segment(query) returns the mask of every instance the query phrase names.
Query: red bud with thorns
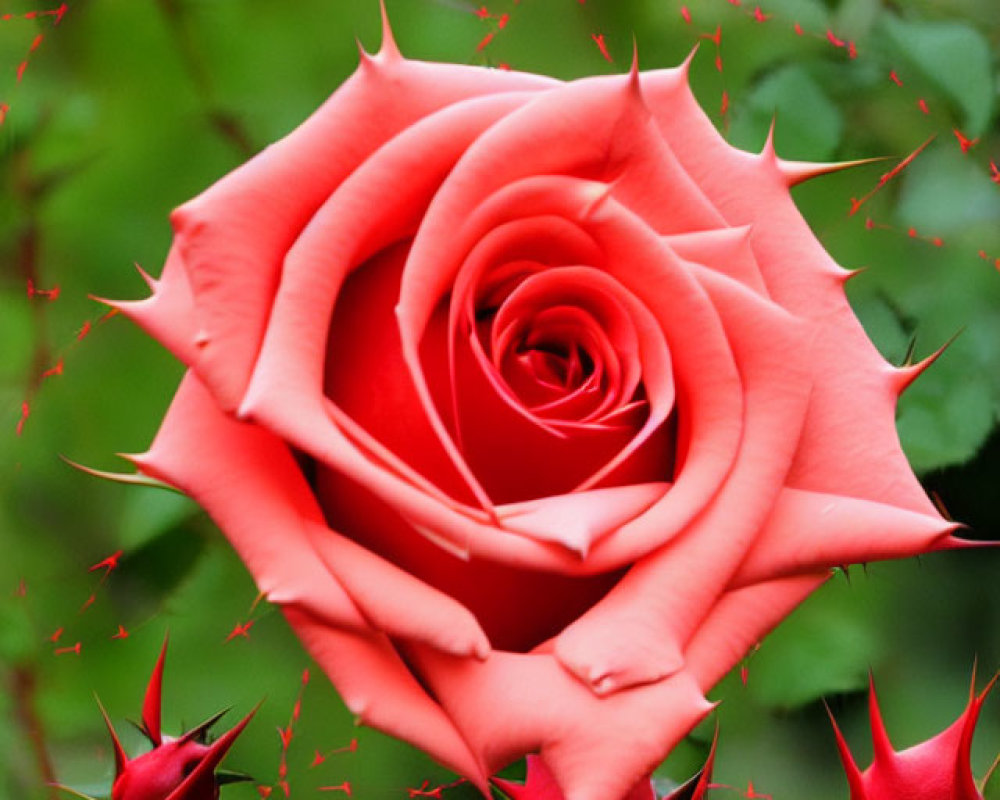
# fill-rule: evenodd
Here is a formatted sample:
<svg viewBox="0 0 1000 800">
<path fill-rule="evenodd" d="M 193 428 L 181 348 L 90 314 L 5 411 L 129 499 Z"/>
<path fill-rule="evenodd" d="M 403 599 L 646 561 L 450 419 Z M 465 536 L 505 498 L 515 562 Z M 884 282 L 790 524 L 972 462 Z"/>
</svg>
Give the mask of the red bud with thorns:
<svg viewBox="0 0 1000 800">
<path fill-rule="evenodd" d="M 874 755 L 872 764 L 862 772 L 857 765 L 831 713 L 831 718 L 838 748 L 847 776 L 851 800 L 984 800 L 972 774 L 970 755 L 972 739 L 982 706 L 997 680 L 996 674 L 981 693 L 975 694 L 975 673 L 973 673 L 969 702 L 966 708 L 954 723 L 934 737 L 904 750 L 896 751 L 891 743 L 880 712 L 873 681 L 870 686 L 869 705 Z"/>
<path fill-rule="evenodd" d="M 154 747 L 151 751 L 130 760 L 104 708 L 98 703 L 111 737 L 115 755 L 115 775 L 110 800 L 217 800 L 222 784 L 250 780 L 250 776 L 222 771 L 217 773 L 216 769 L 255 713 L 256 707 L 235 726 L 209 745 L 206 741 L 208 731 L 227 711 L 219 712 L 177 738 L 164 735 L 161 728 L 162 682 L 167 643 L 166 639 L 146 689 L 139 729 Z"/>
</svg>

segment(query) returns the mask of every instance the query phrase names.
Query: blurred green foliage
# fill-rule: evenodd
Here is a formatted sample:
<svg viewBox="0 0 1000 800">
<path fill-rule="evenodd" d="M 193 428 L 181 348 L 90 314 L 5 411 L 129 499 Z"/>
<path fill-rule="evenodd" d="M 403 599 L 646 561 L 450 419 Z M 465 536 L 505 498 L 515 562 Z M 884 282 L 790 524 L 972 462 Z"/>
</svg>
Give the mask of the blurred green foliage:
<svg viewBox="0 0 1000 800">
<path fill-rule="evenodd" d="M 376 0 L 160 0 L 146 3 L 76 0 L 56 27 L 53 15 L 22 16 L 58 7 L 56 0 L 3 0 L 0 31 L 0 240 L 0 508 L 0 796 L 42 799 L 45 770 L 82 791 L 107 792 L 113 761 L 93 698 L 96 691 L 115 720 L 138 715 L 143 689 L 165 631 L 171 631 L 163 724 L 173 733 L 230 704 L 234 720 L 264 697 L 265 704 L 226 762 L 268 785 L 277 781 L 281 747 L 275 728 L 287 725 L 308 660 L 276 611 L 256 604 L 253 583 L 198 509 L 177 494 L 103 482 L 66 466 L 58 454 L 103 469 L 122 469 L 113 453 L 142 451 L 150 441 L 181 372 L 164 351 L 90 297 L 138 297 L 145 291 L 131 264 L 157 272 L 169 245 L 168 211 L 302 121 L 356 64 L 355 37 L 372 49 L 379 39 Z M 994 431 L 1000 400 L 1000 193 L 988 162 L 1000 160 L 997 101 L 1000 10 L 993 0 L 897 3 L 868 0 L 769 0 L 757 22 L 750 7 L 719 0 L 690 0 L 688 24 L 673 0 L 492 0 L 489 12 L 511 14 L 502 30 L 463 0 L 388 0 L 401 48 L 409 57 L 510 66 L 568 78 L 627 69 L 635 35 L 643 68 L 674 66 L 700 41 L 692 72 L 696 93 L 734 145 L 758 149 L 775 117 L 778 153 L 796 159 L 902 158 L 933 137 L 924 152 L 850 217 L 851 198 L 864 199 L 895 160 L 820 179 L 795 191 L 802 211 L 840 264 L 867 270 L 849 284 L 852 303 L 881 351 L 892 361 L 924 357 L 960 331 L 958 339 L 902 399 L 897 421 L 906 452 L 952 513 L 982 538 L 1000 538 L 996 493 L 1000 445 Z M 916 562 L 878 565 L 837 576 L 748 658 L 746 684 L 732 675 L 712 695 L 725 700 L 711 721 L 675 751 L 661 773 L 679 781 L 699 767 L 716 721 L 721 734 L 716 780 L 734 786 L 754 785 L 777 798 L 843 799 L 846 789 L 820 698 L 826 696 L 861 763 L 866 761 L 864 690 L 869 669 L 877 675 L 886 723 L 898 746 L 908 746 L 944 728 L 963 708 L 973 661 L 989 674 L 1000 664 L 1000 559 L 989 551 L 935 555 Z M 307 686 L 287 761 L 294 797 L 348 781 L 363 800 L 404 797 L 408 788 L 452 779 L 421 754 L 369 730 L 357 729 L 324 678 L 315 672 Z M 977 774 L 984 774 L 1000 745 L 1000 702 L 988 702 L 973 753 Z M 120 549 L 120 566 L 105 580 L 87 568 Z M 334 754 L 312 769 L 313 755 L 344 747 L 357 736 L 358 751 Z M 225 791 L 230 800 L 259 796 L 251 785 Z M 252 620 L 249 636 L 226 640 L 236 624 Z M 591 37 L 601 33 L 614 62 L 607 63 Z M 976 144 L 963 153 L 956 130 Z M 720 26 L 720 50 L 706 38 Z M 111 638 L 122 624 L 129 638 Z"/>
</svg>

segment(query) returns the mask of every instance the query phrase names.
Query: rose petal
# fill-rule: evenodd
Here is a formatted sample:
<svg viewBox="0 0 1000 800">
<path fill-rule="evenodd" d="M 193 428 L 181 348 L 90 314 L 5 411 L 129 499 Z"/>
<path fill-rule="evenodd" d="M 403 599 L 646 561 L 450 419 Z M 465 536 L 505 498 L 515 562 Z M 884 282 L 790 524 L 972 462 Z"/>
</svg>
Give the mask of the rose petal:
<svg viewBox="0 0 1000 800">
<path fill-rule="evenodd" d="M 616 530 L 625 522 L 639 515 L 664 494 L 668 487 L 666 483 L 648 483 L 613 487 L 546 497 L 527 502 L 496 506 L 504 530 L 511 531 L 542 541 L 555 541 L 572 550 L 584 558 L 595 542 Z"/>
<path fill-rule="evenodd" d="M 706 266 L 741 282 L 763 297 L 769 297 L 762 275 L 751 245 L 752 226 L 728 227 L 714 230 L 673 235 L 664 237 L 664 241 L 680 258 Z"/>
<path fill-rule="evenodd" d="M 317 620 L 295 606 L 285 606 L 284 614 L 309 652 L 331 680 L 350 711 L 363 723 L 404 740 L 426 752 L 445 766 L 468 778 L 486 794 L 489 772 L 435 700 L 428 696 L 385 636 L 373 633 L 365 637 L 336 630 Z"/>
<path fill-rule="evenodd" d="M 149 452 L 134 459 L 141 470 L 185 491 L 206 508 L 227 535 L 261 589 L 273 602 L 300 605 L 332 625 L 364 630 L 369 627 L 339 582 L 314 558 L 301 555 L 311 553 L 306 524 L 323 519 L 287 448 L 277 439 L 260 429 L 234 422 L 222 414 L 197 378 L 190 371 L 184 378 Z M 245 499 L 247 491 L 256 501 L 249 505 Z M 232 469 L 237 469 L 240 480 L 234 480 Z"/>
<path fill-rule="evenodd" d="M 760 156 L 738 151 L 726 143 L 696 102 L 686 81 L 678 81 L 676 70 L 649 72 L 642 76 L 643 91 L 665 138 L 690 175 L 732 226 L 753 225 L 751 244 L 771 297 L 800 316 L 820 322 L 815 338 L 817 377 L 802 446 L 788 480 L 791 486 L 813 491 L 850 495 L 933 515 L 933 507 L 909 467 L 899 445 L 893 411 L 900 384 L 871 343 L 847 303 L 842 287 L 846 275 L 818 242 L 792 202 L 788 187 L 801 180 L 797 170 L 788 168 L 775 156 L 770 138 Z M 862 409 L 858 414 L 844 415 L 844 408 Z"/>
<path fill-rule="evenodd" d="M 225 410 L 234 411 L 243 399 L 265 332 L 285 253 L 332 191 L 381 145 L 426 115 L 467 98 L 500 92 L 547 89 L 554 81 L 522 73 L 408 61 L 389 51 L 374 57 L 363 57 L 359 69 L 300 127 L 175 211 L 172 217 L 176 238 L 194 293 L 202 336 L 196 368 Z"/>
<path fill-rule="evenodd" d="M 234 421 L 220 411 L 196 377 L 189 371 L 148 454 L 135 459 L 144 472 L 181 488 L 199 502 L 220 526 L 272 602 L 299 605 L 328 624 L 368 633 L 375 628 L 395 636 L 423 640 L 454 653 L 484 655 L 490 646 L 474 617 L 461 605 L 327 528 L 312 493 L 285 444 L 263 429 Z"/>
<path fill-rule="evenodd" d="M 807 597 L 829 578 L 829 570 L 786 577 L 725 592 L 701 622 L 687 646 L 684 655 L 686 672 L 693 676 L 703 691 L 708 691 L 754 646 L 775 626 Z"/>
<path fill-rule="evenodd" d="M 590 611 L 564 631 L 556 640 L 556 653 L 562 663 L 597 692 L 604 693 L 660 679 L 680 668 L 685 644 L 722 593 L 765 522 L 794 455 L 809 396 L 811 361 L 808 340 L 802 341 L 802 324 L 738 283 L 714 272 L 693 269 L 722 317 L 741 374 L 745 404 L 743 435 L 737 462 L 711 504 L 680 536 L 637 563 L 624 579 Z M 632 524 L 656 524 L 656 506 Z M 713 566 L 706 575 L 704 564 Z M 661 502 L 669 502 L 672 491 Z"/>
<path fill-rule="evenodd" d="M 734 588 L 787 575 L 814 571 L 825 566 L 907 557 L 920 553 L 975 544 L 954 538 L 951 534 L 960 526 L 936 515 L 931 516 L 867 500 L 785 488 L 778 497 L 770 518 L 733 580 Z"/>
<path fill-rule="evenodd" d="M 153 293 L 148 297 L 138 301 L 118 301 L 109 303 L 164 346 L 185 365 L 190 366 L 196 357 L 197 322 L 191 290 L 178 249 L 174 246 L 169 253 L 159 280 L 155 280 L 142 273 Z"/>
<path fill-rule="evenodd" d="M 471 611 L 494 648 L 523 651 L 552 636 L 596 602 L 620 577 L 615 571 L 591 577 L 571 577 L 537 571 L 529 559 L 527 570 L 463 552 L 453 553 L 447 539 L 439 543 L 439 528 L 431 526 L 425 533 L 418 527 L 422 523 L 403 516 L 397 503 L 387 504 L 340 471 L 324 470 L 317 476 L 317 493 L 322 499 L 331 525 L 338 530 L 350 530 L 354 541 L 454 600 Z M 533 541 L 522 535 L 480 525 L 482 541 L 491 541 L 508 553 L 529 552 L 532 557 L 539 548 L 560 551 L 565 560 L 579 564 L 579 556 L 558 545 Z M 373 591 L 386 591 L 385 587 L 376 585 Z"/>
<path fill-rule="evenodd" d="M 324 463 L 345 469 L 343 437 L 332 428 L 316 387 L 322 385 L 327 346 L 340 349 L 340 342 L 328 342 L 328 332 L 336 298 L 349 272 L 382 249 L 411 234 L 442 177 L 481 130 L 525 100 L 518 94 L 470 100 L 449 108 L 411 126 L 358 168 L 320 209 L 286 258 L 285 271 L 275 304 L 260 360 L 241 413 L 261 422 Z M 459 458 L 451 458 L 471 489 L 478 488 Z M 432 476 L 447 485 L 447 476 L 436 467 Z M 399 174 L 412 174 L 412 179 L 400 184 Z M 363 438 L 358 442 L 372 452 L 372 443 Z M 389 463 L 391 473 L 401 475 L 399 468 Z M 371 218 L 374 208 L 382 214 L 377 221 Z M 421 452 L 411 448 L 406 453 L 411 457 Z M 435 447 L 425 452 L 433 459 Z"/>
<path fill-rule="evenodd" d="M 409 652 L 412 661 L 466 739 L 493 772 L 526 752 L 539 752 L 568 800 L 606 800 L 625 796 L 639 775 L 648 775 L 674 745 L 712 708 L 689 677 L 683 673 L 661 683 L 606 698 L 597 698 L 565 672 L 550 655 L 494 652 L 486 662 L 442 658 L 425 648 L 414 647 Z"/>
</svg>

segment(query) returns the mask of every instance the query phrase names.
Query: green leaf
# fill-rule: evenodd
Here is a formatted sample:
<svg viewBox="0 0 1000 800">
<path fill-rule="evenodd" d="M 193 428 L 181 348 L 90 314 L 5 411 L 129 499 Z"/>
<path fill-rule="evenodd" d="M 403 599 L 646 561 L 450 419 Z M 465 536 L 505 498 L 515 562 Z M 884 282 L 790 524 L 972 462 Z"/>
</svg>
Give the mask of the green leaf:
<svg viewBox="0 0 1000 800">
<path fill-rule="evenodd" d="M 976 29 L 962 22 L 944 21 L 906 21 L 888 13 L 883 19 L 884 30 L 888 38 L 923 75 L 946 93 L 964 113 L 963 123 L 966 135 L 977 136 L 984 132 L 992 115 L 995 97 L 990 45 Z"/>
<path fill-rule="evenodd" d="M 994 402 L 989 377 L 971 372 L 964 375 L 963 381 L 944 385 L 918 381 L 901 399 L 897 424 L 901 442 L 911 464 L 918 473 L 947 465 L 961 463 L 972 457 L 989 434 L 995 422 Z"/>
<path fill-rule="evenodd" d="M 838 575 L 825 587 L 821 601 L 806 603 L 784 622 L 764 643 L 750 661 L 748 687 L 752 695 L 762 703 L 779 708 L 796 708 L 828 694 L 853 691 L 865 687 L 872 656 L 879 648 L 879 637 L 873 622 L 861 614 L 846 577 Z"/>
<path fill-rule="evenodd" d="M 1000 196 L 985 170 L 963 154 L 953 139 L 928 150 L 913 162 L 905 174 L 896 211 L 897 216 L 903 226 L 944 236 L 982 222 L 1000 223 Z"/>
<path fill-rule="evenodd" d="M 779 68 L 762 80 L 753 91 L 744 107 L 734 116 L 731 132 L 732 144 L 745 149 L 758 149 L 771 123 L 775 119 L 775 144 L 777 152 L 785 158 L 796 159 L 826 160 L 832 157 L 840 141 L 844 125 L 841 113 L 807 71 L 798 65 Z"/>
</svg>

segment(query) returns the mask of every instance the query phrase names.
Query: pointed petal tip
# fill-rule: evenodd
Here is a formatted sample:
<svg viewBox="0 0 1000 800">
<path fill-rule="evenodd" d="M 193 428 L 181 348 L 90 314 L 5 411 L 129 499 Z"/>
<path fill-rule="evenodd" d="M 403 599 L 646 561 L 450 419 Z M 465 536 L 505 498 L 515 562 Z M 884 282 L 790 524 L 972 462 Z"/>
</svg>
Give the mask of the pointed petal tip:
<svg viewBox="0 0 1000 800">
<path fill-rule="evenodd" d="M 183 734 L 178 741 L 184 742 L 198 739 L 206 734 L 231 708 L 227 707 L 212 715 Z M 216 743 L 222 739 L 220 738 Z"/>
<path fill-rule="evenodd" d="M 111 738 L 114 751 L 115 763 L 115 777 L 116 779 L 121 775 L 128 763 L 128 758 L 107 712 L 96 693 L 95 692 L 94 697 Z"/>
<path fill-rule="evenodd" d="M 88 299 L 101 304 L 115 310 L 121 310 L 119 306 L 131 303 L 140 302 L 142 301 L 118 301 L 89 293 L 87 295 Z"/>
<path fill-rule="evenodd" d="M 632 43 L 632 59 L 629 72 L 630 83 L 634 84 L 638 91 L 639 77 L 639 55 L 637 38 L 633 32 Z"/>
<path fill-rule="evenodd" d="M 685 57 L 680 63 L 676 69 L 680 77 L 683 77 L 685 84 L 688 79 L 691 65 L 701 46 L 701 41 L 699 40 L 693 45 L 691 49 Z"/>
<path fill-rule="evenodd" d="M 361 40 L 358 36 L 355 36 L 355 43 L 358 53 L 359 63 L 359 67 L 365 66 L 371 63 L 372 59 L 372 55 L 366 50 Z"/>
<path fill-rule="evenodd" d="M 835 717 L 825 698 L 822 702 L 827 712 L 834 733 L 837 750 L 848 780 L 849 787 L 853 796 L 862 797 L 861 772 L 840 729 Z"/>
<path fill-rule="evenodd" d="M 147 685 L 142 708 L 142 731 L 154 746 L 160 746 L 162 742 L 161 721 L 162 695 L 162 688 L 164 667 L 169 638 L 165 636 L 161 649 Z"/>
<path fill-rule="evenodd" d="M 777 116 L 773 115 L 765 141 L 760 152 L 759 157 L 763 162 L 771 164 L 778 164 L 779 160 L 776 154 L 774 141 L 777 121 Z"/>
<path fill-rule="evenodd" d="M 965 328 L 958 331 L 947 341 L 931 354 L 920 361 L 898 367 L 893 367 L 892 380 L 897 394 L 901 394 L 929 367 L 939 359 L 954 342 Z"/>
<path fill-rule="evenodd" d="M 857 167 L 880 162 L 886 160 L 883 156 L 839 162 L 811 162 L 789 161 L 778 158 L 778 165 L 781 172 L 785 177 L 788 186 L 792 187 L 817 177 L 838 172 Z"/>
<path fill-rule="evenodd" d="M 896 755 L 893 747 L 883 720 L 876 693 L 873 673 L 869 672 L 869 715 L 875 762 L 892 759 Z"/>
<path fill-rule="evenodd" d="M 869 268 L 865 266 L 854 269 L 839 268 L 840 270 L 837 274 L 837 276 L 844 285 L 853 279 L 867 272 Z"/>
<path fill-rule="evenodd" d="M 96 469 L 87 466 L 70 459 L 62 454 L 58 457 L 68 465 L 90 476 L 119 483 L 145 486 L 174 490 L 171 486 L 157 479 L 138 473 L 121 473 Z"/>
<path fill-rule="evenodd" d="M 159 283 L 159 281 L 151 276 L 138 262 L 134 262 L 133 264 L 140 276 L 147 285 L 151 292 L 155 292 Z"/>
<path fill-rule="evenodd" d="M 382 26 L 382 39 L 378 55 L 383 57 L 387 60 L 401 60 L 402 56 L 396 43 L 392 30 L 386 6 L 385 0 L 380 0 L 380 7 Z"/>
</svg>

